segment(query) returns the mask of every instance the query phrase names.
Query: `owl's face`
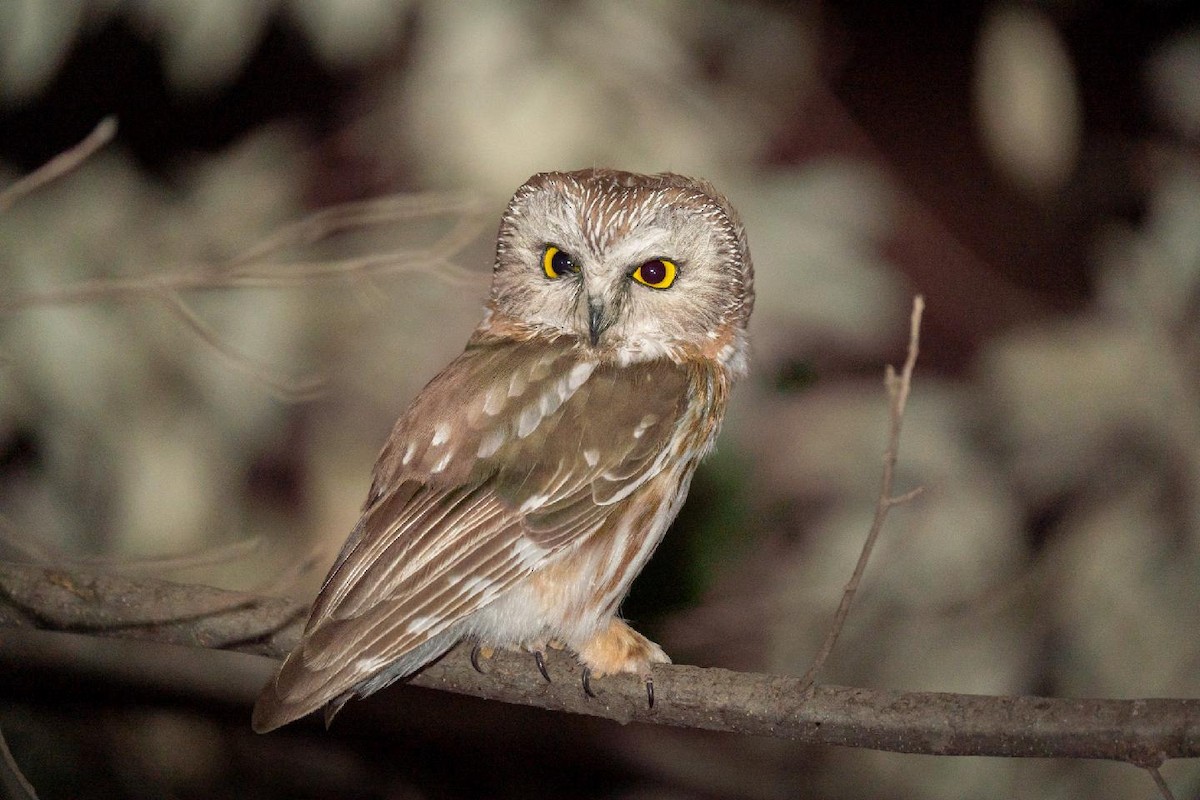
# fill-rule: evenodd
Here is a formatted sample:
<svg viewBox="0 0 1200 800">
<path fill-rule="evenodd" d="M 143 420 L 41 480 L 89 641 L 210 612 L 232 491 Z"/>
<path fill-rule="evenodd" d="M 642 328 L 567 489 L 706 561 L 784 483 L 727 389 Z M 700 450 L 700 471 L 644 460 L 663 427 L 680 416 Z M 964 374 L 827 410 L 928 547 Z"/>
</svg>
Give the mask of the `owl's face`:
<svg viewBox="0 0 1200 800">
<path fill-rule="evenodd" d="M 746 325 L 753 301 L 752 268 L 741 224 L 728 202 L 707 183 L 669 174 L 646 176 L 608 170 L 586 170 L 578 172 L 537 174 L 516 192 L 501 223 L 489 310 L 533 328 L 574 336 L 587 346 L 628 363 L 666 356 L 678 358 L 689 353 L 719 358 L 740 373 L 744 359 Z"/>
</svg>

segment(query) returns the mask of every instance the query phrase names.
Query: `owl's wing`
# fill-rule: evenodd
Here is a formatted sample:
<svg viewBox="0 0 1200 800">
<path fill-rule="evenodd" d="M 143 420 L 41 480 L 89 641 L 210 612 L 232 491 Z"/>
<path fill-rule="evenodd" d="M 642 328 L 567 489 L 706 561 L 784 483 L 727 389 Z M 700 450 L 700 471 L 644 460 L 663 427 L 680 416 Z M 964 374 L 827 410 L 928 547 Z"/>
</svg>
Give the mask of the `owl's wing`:
<svg viewBox="0 0 1200 800">
<path fill-rule="evenodd" d="M 255 709 L 255 729 L 267 730 L 344 697 L 381 672 L 390 680 L 413 671 L 440 653 L 423 648 L 469 614 L 489 604 L 563 548 L 598 530 L 615 505 L 662 469 L 669 455 L 668 443 L 687 406 L 689 375 L 684 368 L 663 360 L 618 368 L 583 360 L 569 339 L 548 343 L 537 341 L 475 344 L 431 382 L 402 417 L 380 458 L 366 509 L 316 599 L 303 638 Z"/>
</svg>

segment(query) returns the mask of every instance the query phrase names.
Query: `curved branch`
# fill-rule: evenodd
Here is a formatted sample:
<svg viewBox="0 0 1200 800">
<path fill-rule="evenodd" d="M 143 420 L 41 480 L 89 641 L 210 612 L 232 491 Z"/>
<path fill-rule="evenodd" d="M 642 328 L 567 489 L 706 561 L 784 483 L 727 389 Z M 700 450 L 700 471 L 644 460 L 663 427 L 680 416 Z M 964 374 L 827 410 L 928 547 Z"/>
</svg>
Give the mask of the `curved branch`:
<svg viewBox="0 0 1200 800">
<path fill-rule="evenodd" d="M 779 737 L 805 742 L 920 754 L 1113 759 L 1153 768 L 1167 759 L 1200 757 L 1200 699 L 1101 700 L 986 696 L 822 686 L 804 692 L 800 678 L 677 665 L 655 666 L 656 706 L 647 709 L 643 685 L 636 676 L 624 675 L 592 680 L 596 698 L 584 696 L 579 667 L 570 656 L 553 651 L 546 656 L 553 683 L 545 683 L 526 654 L 500 652 L 484 663 L 485 675 L 472 669 L 467 649 L 460 647 L 413 678 L 411 684 L 503 701 L 608 718 L 623 723 L 633 721 Z M 145 578 L 0 563 L 0 627 L 32 628 L 148 640 L 283 658 L 297 640 L 305 606 L 293 601 Z"/>
<path fill-rule="evenodd" d="M 6 211 L 25 196 L 50 183 L 75 169 L 113 139 L 117 131 L 117 119 L 112 115 L 101 120 L 85 138 L 75 145 L 59 154 L 37 169 L 4 189 L 0 193 L 0 212 Z"/>
</svg>

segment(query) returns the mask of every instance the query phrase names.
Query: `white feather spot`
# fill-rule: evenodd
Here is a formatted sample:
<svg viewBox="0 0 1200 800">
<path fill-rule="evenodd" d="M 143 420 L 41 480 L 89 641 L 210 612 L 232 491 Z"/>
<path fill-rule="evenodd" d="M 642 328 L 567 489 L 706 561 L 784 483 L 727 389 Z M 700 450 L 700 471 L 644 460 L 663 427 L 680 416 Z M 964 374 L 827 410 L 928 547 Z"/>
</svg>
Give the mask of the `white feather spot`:
<svg viewBox="0 0 1200 800">
<path fill-rule="evenodd" d="M 407 466 L 411 461 L 415 452 L 415 443 L 409 443 L 402 458 L 402 466 Z"/>
<path fill-rule="evenodd" d="M 515 372 L 511 375 L 507 392 L 507 396 L 511 398 L 519 396 L 524 393 L 527 387 L 527 383 L 525 377 L 519 372 Z"/>
<path fill-rule="evenodd" d="M 635 439 L 640 439 L 648 429 L 658 421 L 658 417 L 653 414 L 646 414 L 632 433 Z"/>
<path fill-rule="evenodd" d="M 514 543 L 513 548 L 514 554 L 522 566 L 529 568 L 539 565 L 543 560 L 548 552 L 546 549 L 538 545 L 526 537 L 523 536 Z"/>
<path fill-rule="evenodd" d="M 493 387 L 487 393 L 485 399 L 483 408 L 484 412 L 491 416 L 496 416 L 502 411 L 505 405 L 505 392 L 503 387 Z"/>
<path fill-rule="evenodd" d="M 543 416 L 548 416 L 554 413 L 562 403 L 563 399 L 555 388 L 553 388 L 543 393 L 540 399 L 541 412 Z"/>
<path fill-rule="evenodd" d="M 519 513 L 526 513 L 542 506 L 549 500 L 549 496 L 542 494 L 536 494 L 529 497 L 519 508 Z"/>
<path fill-rule="evenodd" d="M 504 442 L 506 438 L 505 428 L 501 427 L 497 427 L 487 432 L 481 442 L 477 454 L 479 458 L 488 458 L 497 452 Z"/>
<path fill-rule="evenodd" d="M 442 423 L 436 426 L 430 445 L 435 447 L 444 443 L 448 440 L 450 432 L 450 426 L 446 423 Z"/>
<path fill-rule="evenodd" d="M 357 670 L 361 673 L 374 673 L 382 670 L 391 665 L 393 659 L 387 657 L 377 656 L 372 657 L 365 657 L 357 659 L 356 664 Z"/>
<path fill-rule="evenodd" d="M 539 381 L 545 378 L 550 373 L 550 367 L 557 358 L 553 355 L 547 355 L 539 358 L 532 366 L 530 370 L 530 380 Z"/>
<path fill-rule="evenodd" d="M 430 616 L 415 616 L 410 619 L 405 626 L 405 632 L 409 634 L 421 633 L 426 632 L 439 623 L 439 618 Z"/>
<path fill-rule="evenodd" d="M 451 460 L 453 454 L 453 450 L 447 450 L 430 471 L 435 474 L 442 472 L 447 466 Z"/>
<path fill-rule="evenodd" d="M 585 361 L 577 364 L 573 367 L 567 377 L 567 385 L 572 392 L 578 389 L 590 376 L 595 368 L 595 363 Z"/>
<path fill-rule="evenodd" d="M 582 454 L 589 467 L 595 467 L 599 459 L 599 452 L 594 449 L 585 449 Z"/>
<path fill-rule="evenodd" d="M 451 579 L 450 586 L 463 586 L 462 593 L 467 596 L 471 597 L 475 597 L 486 594 L 494 590 L 496 585 L 495 581 L 490 578 L 482 577 L 474 575 L 460 575 Z"/>
<path fill-rule="evenodd" d="M 530 404 L 521 413 L 517 422 L 517 434 L 518 438 L 524 438 L 530 434 L 538 425 L 542 418 L 541 408 L 539 404 Z"/>
</svg>

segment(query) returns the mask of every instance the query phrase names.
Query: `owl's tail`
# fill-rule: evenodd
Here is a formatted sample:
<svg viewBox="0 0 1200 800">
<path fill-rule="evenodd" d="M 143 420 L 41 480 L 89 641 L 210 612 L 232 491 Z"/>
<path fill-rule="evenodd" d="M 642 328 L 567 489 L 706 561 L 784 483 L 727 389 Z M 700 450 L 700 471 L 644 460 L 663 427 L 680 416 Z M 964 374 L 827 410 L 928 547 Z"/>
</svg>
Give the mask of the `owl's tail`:
<svg viewBox="0 0 1200 800">
<path fill-rule="evenodd" d="M 253 710 L 251 724 L 255 732 L 266 733 L 320 709 L 325 708 L 325 722 L 327 729 L 338 712 L 352 697 L 365 697 L 396 681 L 410 676 L 451 649 L 461 637 L 459 630 L 444 632 L 429 639 L 390 662 L 379 663 L 379 659 L 358 658 L 350 663 L 324 669 L 312 668 L 305 657 L 303 640 L 285 660 L 276 674 L 263 688 Z"/>
</svg>

